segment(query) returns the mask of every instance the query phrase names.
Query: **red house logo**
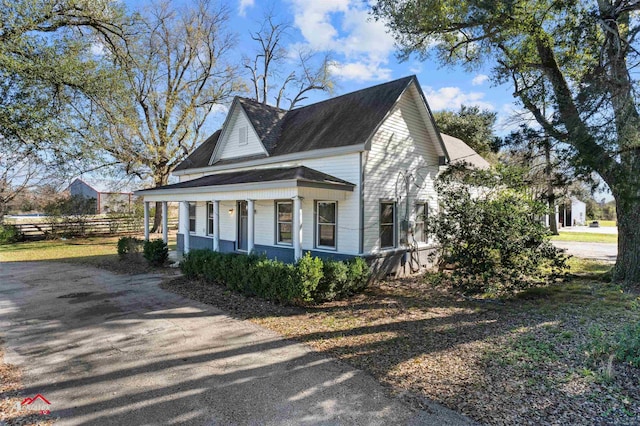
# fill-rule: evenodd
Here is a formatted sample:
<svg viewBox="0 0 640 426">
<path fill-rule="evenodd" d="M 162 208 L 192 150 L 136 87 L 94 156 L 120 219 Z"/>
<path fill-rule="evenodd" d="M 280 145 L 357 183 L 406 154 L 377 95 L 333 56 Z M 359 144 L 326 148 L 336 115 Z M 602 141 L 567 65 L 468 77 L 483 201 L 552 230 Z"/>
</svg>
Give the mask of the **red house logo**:
<svg viewBox="0 0 640 426">
<path fill-rule="evenodd" d="M 40 411 L 40 414 L 50 414 L 49 406 L 52 404 L 42 395 L 38 394 L 31 398 L 26 398 L 21 402 L 20 407 L 27 408 L 31 410 L 36 410 Z"/>
</svg>

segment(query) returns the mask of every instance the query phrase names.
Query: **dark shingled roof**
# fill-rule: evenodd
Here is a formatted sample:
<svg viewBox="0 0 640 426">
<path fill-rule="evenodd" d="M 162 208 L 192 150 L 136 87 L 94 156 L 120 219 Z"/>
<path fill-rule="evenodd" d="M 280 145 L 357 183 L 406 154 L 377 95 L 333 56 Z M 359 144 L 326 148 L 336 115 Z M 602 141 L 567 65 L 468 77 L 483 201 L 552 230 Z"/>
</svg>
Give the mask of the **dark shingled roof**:
<svg viewBox="0 0 640 426">
<path fill-rule="evenodd" d="M 253 126 L 267 151 L 272 155 L 272 148 L 275 144 L 280 134 L 281 127 L 280 122 L 288 111 L 282 109 L 263 104 L 251 99 L 243 98 L 238 98 Z"/>
<path fill-rule="evenodd" d="M 416 79 L 414 75 L 350 93 L 310 105 L 287 111 L 244 98 L 237 98 L 243 108 L 270 156 L 275 156 L 324 148 L 343 147 L 365 143 L 410 83 Z M 206 141 L 174 170 L 206 167 L 217 142 L 219 131 Z M 237 159 L 231 162 L 241 162 L 250 159 L 246 157 Z M 209 159 L 199 153 L 202 148 L 202 154 L 209 153 Z M 224 164 L 226 160 L 219 160 L 216 165 Z"/>
<path fill-rule="evenodd" d="M 193 168 L 207 167 L 221 132 L 221 130 L 217 130 L 191 153 L 187 158 L 174 168 L 174 171 L 183 170 Z"/>
<path fill-rule="evenodd" d="M 280 138 L 270 152 L 272 156 L 316 149 L 347 146 L 365 143 L 414 77 L 407 77 L 398 80 L 364 89 L 290 111 L 282 118 Z"/>
<path fill-rule="evenodd" d="M 273 168 L 242 171 L 209 175 L 196 179 L 169 185 L 162 186 L 140 191 L 139 192 L 152 191 L 170 189 L 179 189 L 205 187 L 238 184 L 295 180 L 299 183 L 306 184 L 313 186 L 312 184 L 333 186 L 352 191 L 355 185 L 349 182 L 304 166 L 290 168 Z"/>
</svg>

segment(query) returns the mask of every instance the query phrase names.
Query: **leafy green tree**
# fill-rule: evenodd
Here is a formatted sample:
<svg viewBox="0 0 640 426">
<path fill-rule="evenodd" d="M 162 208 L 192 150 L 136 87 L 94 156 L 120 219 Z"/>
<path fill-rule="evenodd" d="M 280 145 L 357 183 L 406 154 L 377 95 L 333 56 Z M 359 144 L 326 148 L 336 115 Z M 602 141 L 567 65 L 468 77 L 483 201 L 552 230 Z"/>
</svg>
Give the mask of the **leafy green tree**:
<svg viewBox="0 0 640 426">
<path fill-rule="evenodd" d="M 77 159 L 83 157 L 69 131 L 67 115 L 75 97 L 81 95 L 96 96 L 109 90 L 104 83 L 109 70 L 86 54 L 97 40 L 108 43 L 121 37 L 121 27 L 125 16 L 119 2 L 83 0 L 0 0 L 0 7 L 0 109 L 0 217 L 5 211 L 7 203 L 23 192 L 43 182 L 51 182 L 52 175 L 69 171 L 78 164 Z"/>
<path fill-rule="evenodd" d="M 640 56 L 638 46 L 640 1 L 630 0 L 568 1 L 542 0 L 473 0 L 462 2 L 451 0 L 398 1 L 392 0 L 378 0 L 373 9 L 374 15 L 387 21 L 406 57 L 415 51 L 424 58 L 433 51 L 442 64 L 459 63 L 471 68 L 483 62 L 494 64 L 492 78 L 497 84 L 510 83 L 517 99 L 533 116 L 548 135 L 571 146 L 575 150 L 574 168 L 597 172 L 609 186 L 616 201 L 619 232 L 617 261 L 612 278 L 628 285 L 640 284 L 640 233 L 636 230 L 640 219 L 640 116 L 637 99 L 638 83 L 632 74 Z M 545 105 L 554 113 L 550 116 L 542 113 Z"/>
<path fill-rule="evenodd" d="M 546 206 L 529 195 L 527 183 L 522 174 L 522 169 L 500 167 L 492 170 L 467 170 L 463 164 L 452 166 L 438 178 L 436 185 L 442 212 L 430 218 L 429 228 L 439 242 L 438 257 L 441 266 L 454 265 L 454 270 L 451 276 L 452 284 L 464 292 L 500 294 L 513 292 L 543 282 L 549 282 L 560 276 L 566 267 L 564 255 L 550 243 L 546 227 L 538 220 L 546 211 Z"/>
<path fill-rule="evenodd" d="M 434 118 L 441 132 L 462 140 L 481 155 L 486 156 L 493 152 L 497 152 L 500 145 L 500 139 L 494 133 L 494 129 L 497 113 L 487 110 L 482 110 L 476 106 L 468 106 L 462 105 L 459 111 L 442 111 L 434 112 Z"/>
<path fill-rule="evenodd" d="M 113 90 L 110 96 L 91 98 L 91 104 L 82 106 L 78 111 L 84 125 L 81 134 L 91 147 L 98 147 L 105 155 L 105 161 L 112 160 L 120 164 L 126 173 L 152 182 L 154 186 L 167 185 L 171 170 L 187 156 L 202 139 L 207 119 L 215 107 L 225 103 L 240 87 L 237 69 L 227 60 L 235 40 L 226 28 L 229 17 L 225 7 L 219 7 L 207 0 L 201 0 L 193 6 L 174 7 L 168 2 L 155 4 L 142 11 L 137 21 L 128 29 L 123 41 L 106 45 L 106 56 L 112 60 L 120 73 L 122 85 Z M 152 232 L 161 224 L 161 207 L 157 205 Z"/>
<path fill-rule="evenodd" d="M 526 179 L 529 185 L 530 191 L 535 198 L 546 202 L 548 210 L 547 215 L 550 230 L 552 234 L 557 235 L 558 231 L 555 212 L 556 206 L 556 201 L 566 195 L 570 185 L 572 171 L 568 165 L 566 149 L 557 141 L 547 136 L 544 131 L 534 129 L 523 124 L 518 131 L 514 131 L 504 138 L 502 160 L 508 164 L 519 165 L 527 168 Z"/>
</svg>

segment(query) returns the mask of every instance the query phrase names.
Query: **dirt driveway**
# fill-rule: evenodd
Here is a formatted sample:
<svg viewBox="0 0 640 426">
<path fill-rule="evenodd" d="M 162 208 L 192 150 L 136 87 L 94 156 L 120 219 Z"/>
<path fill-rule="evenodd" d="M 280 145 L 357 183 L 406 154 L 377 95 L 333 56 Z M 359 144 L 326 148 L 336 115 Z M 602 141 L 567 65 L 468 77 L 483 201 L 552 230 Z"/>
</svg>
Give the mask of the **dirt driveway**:
<svg viewBox="0 0 640 426">
<path fill-rule="evenodd" d="M 216 309 L 161 290 L 158 286 L 163 277 L 150 275 L 115 275 L 107 271 L 69 264 L 41 262 L 37 263 L 0 263 L 0 333 L 6 341 L 6 361 L 22 368 L 26 395 L 43 394 L 51 403 L 51 416 L 60 418 L 59 424 L 142 425 L 165 424 L 467 424 L 467 420 L 452 412 L 434 405 L 431 413 L 412 410 L 400 400 L 389 396 L 373 378 L 362 372 L 312 352 L 305 346 L 284 340 L 276 334 L 249 323 L 231 318 Z"/>
</svg>

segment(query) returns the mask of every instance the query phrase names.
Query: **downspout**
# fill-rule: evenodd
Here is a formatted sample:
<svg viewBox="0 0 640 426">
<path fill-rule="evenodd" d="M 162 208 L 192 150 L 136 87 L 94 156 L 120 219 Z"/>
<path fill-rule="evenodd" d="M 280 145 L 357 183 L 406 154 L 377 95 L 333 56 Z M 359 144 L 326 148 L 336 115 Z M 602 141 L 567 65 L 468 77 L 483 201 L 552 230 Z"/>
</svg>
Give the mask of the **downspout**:
<svg viewBox="0 0 640 426">
<path fill-rule="evenodd" d="M 360 190 L 359 199 L 360 206 L 359 231 L 359 251 L 360 255 L 364 255 L 364 186 L 365 174 L 363 158 L 365 151 L 361 151 L 359 154 L 359 161 L 360 179 L 359 192 Z"/>
</svg>

